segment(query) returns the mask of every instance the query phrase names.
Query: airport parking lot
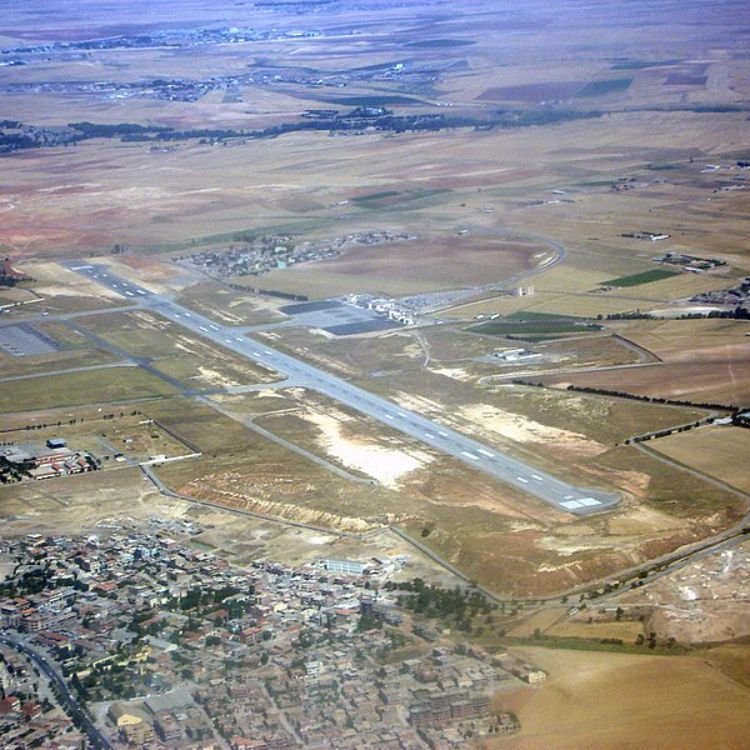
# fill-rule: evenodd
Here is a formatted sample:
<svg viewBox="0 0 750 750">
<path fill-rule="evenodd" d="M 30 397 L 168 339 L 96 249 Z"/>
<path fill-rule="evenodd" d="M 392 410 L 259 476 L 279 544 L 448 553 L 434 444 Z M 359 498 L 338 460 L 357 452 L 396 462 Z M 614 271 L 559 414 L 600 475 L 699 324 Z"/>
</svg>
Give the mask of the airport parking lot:
<svg viewBox="0 0 750 750">
<path fill-rule="evenodd" d="M 338 336 L 370 332 L 399 327 L 399 323 L 388 319 L 370 310 L 364 309 L 335 300 L 324 300 L 326 301 L 313 302 L 290 305 L 281 308 L 281 312 L 294 317 L 295 322 L 306 327 L 317 328 Z"/>
</svg>

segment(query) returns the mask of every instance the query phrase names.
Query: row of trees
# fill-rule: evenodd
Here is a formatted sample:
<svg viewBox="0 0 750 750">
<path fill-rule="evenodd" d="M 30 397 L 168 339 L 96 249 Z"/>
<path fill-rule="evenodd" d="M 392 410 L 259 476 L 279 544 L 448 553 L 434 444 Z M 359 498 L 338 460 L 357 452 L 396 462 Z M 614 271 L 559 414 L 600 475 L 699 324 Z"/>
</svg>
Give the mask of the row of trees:
<svg viewBox="0 0 750 750">
<path fill-rule="evenodd" d="M 698 402 L 681 399 L 674 399 L 630 393 L 629 392 L 591 386 L 578 386 L 570 383 L 567 387 L 568 391 L 587 393 L 605 396 L 611 396 L 650 403 L 679 406 L 711 410 L 721 410 L 733 412 L 740 411 L 740 406 L 733 404 L 724 404 L 712 402 Z M 514 378 L 511 382 L 515 385 L 544 388 L 545 384 L 541 382 L 534 382 L 518 378 Z"/>
</svg>

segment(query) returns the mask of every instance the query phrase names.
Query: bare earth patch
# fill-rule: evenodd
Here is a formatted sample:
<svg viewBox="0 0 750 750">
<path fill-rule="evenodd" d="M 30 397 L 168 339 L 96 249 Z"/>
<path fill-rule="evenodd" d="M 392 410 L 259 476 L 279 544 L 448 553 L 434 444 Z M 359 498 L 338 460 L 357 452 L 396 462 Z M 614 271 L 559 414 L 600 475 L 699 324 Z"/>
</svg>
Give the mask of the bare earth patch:
<svg viewBox="0 0 750 750">
<path fill-rule="evenodd" d="M 518 712 L 522 729 L 518 736 L 493 740 L 489 746 L 493 750 L 628 750 L 641 747 L 662 750 L 684 750 L 688 748 L 722 748 L 736 750 L 745 747 L 750 725 L 750 714 L 747 710 L 750 691 L 727 677 L 700 658 L 641 656 L 534 648 L 521 649 L 522 655 L 549 673 L 548 681 L 539 689 L 524 689 L 511 693 L 501 693 L 497 699 L 498 706 Z"/>
<path fill-rule="evenodd" d="M 360 470 L 391 489 L 399 489 L 402 485 L 402 481 L 406 476 L 430 463 L 434 459 L 425 452 L 413 450 L 409 452 L 391 448 L 375 442 L 352 437 L 346 434 L 346 424 L 355 420 L 342 413 L 324 413 L 314 408 L 307 408 L 303 414 L 303 418 L 313 423 L 320 431 L 319 444 L 331 455 L 350 468 Z"/>
<path fill-rule="evenodd" d="M 463 407 L 457 413 L 462 417 L 486 430 L 494 432 L 510 440 L 521 443 L 532 443 L 553 444 L 557 447 L 574 452 L 579 456 L 596 456 L 605 451 L 606 447 L 578 433 L 544 425 L 519 414 L 502 410 L 490 405 L 483 404 Z"/>
</svg>

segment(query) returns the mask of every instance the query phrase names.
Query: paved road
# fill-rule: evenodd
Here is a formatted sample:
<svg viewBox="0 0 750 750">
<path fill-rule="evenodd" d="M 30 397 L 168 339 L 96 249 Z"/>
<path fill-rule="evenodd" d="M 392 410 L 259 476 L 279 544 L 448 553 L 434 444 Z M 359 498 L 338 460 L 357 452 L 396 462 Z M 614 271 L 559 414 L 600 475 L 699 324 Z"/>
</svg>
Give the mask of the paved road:
<svg viewBox="0 0 750 750">
<path fill-rule="evenodd" d="M 489 446 L 433 421 L 271 347 L 267 344 L 241 334 L 238 328 L 218 324 L 136 284 L 117 276 L 106 266 L 70 261 L 65 266 L 101 284 L 173 322 L 259 365 L 286 374 L 296 382 L 346 405 L 353 409 L 496 478 L 563 511 L 577 515 L 588 515 L 613 507 L 620 500 L 616 494 L 576 487 L 524 462 L 509 456 Z"/>
<path fill-rule="evenodd" d="M 30 647 L 19 637 L 7 633 L 0 635 L 0 641 L 12 647 L 16 647 L 28 655 L 51 682 L 57 686 L 61 705 L 70 718 L 74 720 L 86 735 L 93 747 L 108 750 L 112 750 L 112 746 L 106 737 L 101 733 L 70 691 L 65 680 L 56 670 L 46 656 Z"/>
</svg>

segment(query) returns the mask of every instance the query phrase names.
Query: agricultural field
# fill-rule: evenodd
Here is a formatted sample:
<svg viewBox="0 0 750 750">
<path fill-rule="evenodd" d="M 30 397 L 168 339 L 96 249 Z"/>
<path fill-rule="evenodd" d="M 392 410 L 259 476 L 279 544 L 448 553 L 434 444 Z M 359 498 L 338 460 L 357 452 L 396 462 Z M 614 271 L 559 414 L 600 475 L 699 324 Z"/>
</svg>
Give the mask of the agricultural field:
<svg viewBox="0 0 750 750">
<path fill-rule="evenodd" d="M 750 697 L 747 686 L 736 682 L 730 670 L 717 669 L 714 665 L 721 657 L 711 650 L 692 656 L 639 656 L 524 647 L 519 653 L 548 672 L 549 676 L 542 688 L 499 693 L 495 701 L 504 710 L 515 710 L 523 728 L 518 736 L 491 740 L 491 750 L 542 750 L 552 746 L 565 750 L 605 747 L 620 750 L 633 747 L 634 738 L 648 737 L 649 745 L 667 750 L 680 750 L 686 747 L 741 747 L 750 722 L 744 707 Z"/>
<path fill-rule="evenodd" d="M 750 493 L 750 480 L 747 469 L 746 458 L 750 453 L 750 430 L 736 427 L 704 427 L 697 430 L 661 438 L 650 445 L 657 452 L 679 463 L 720 480 L 746 493 Z"/>
<path fill-rule="evenodd" d="M 631 287 L 646 284 L 679 275 L 678 272 L 669 271 L 662 269 L 654 269 L 652 270 L 608 280 L 603 281 L 601 285 L 619 287 Z"/>
<path fill-rule="evenodd" d="M 638 368 L 581 373 L 570 377 L 544 379 L 549 384 L 574 383 L 578 386 L 601 388 L 627 392 L 640 395 L 683 399 L 697 403 L 717 403 L 741 405 L 750 397 L 750 343 L 745 335 L 747 327 L 744 321 L 715 319 L 711 320 L 643 320 L 611 322 L 611 327 L 625 339 L 658 357 L 659 362 Z"/>
<path fill-rule="evenodd" d="M 430 231 L 414 240 L 385 244 L 372 248 L 354 249 L 337 258 L 316 263 L 313 268 L 303 264 L 288 271 L 273 271 L 261 280 L 264 287 L 292 293 L 303 294 L 313 298 L 365 292 L 388 295 L 402 295 L 502 281 L 504 277 L 530 271 L 536 267 L 539 258 L 546 257 L 547 248 L 541 243 L 475 234 L 467 236 L 436 236 Z M 401 218 L 396 220 L 408 229 L 413 224 Z"/>
</svg>

